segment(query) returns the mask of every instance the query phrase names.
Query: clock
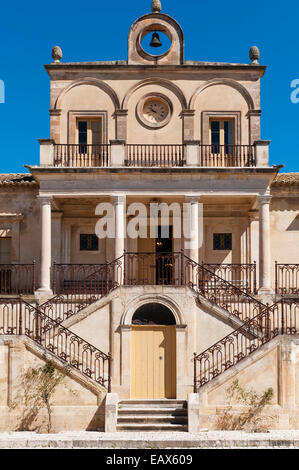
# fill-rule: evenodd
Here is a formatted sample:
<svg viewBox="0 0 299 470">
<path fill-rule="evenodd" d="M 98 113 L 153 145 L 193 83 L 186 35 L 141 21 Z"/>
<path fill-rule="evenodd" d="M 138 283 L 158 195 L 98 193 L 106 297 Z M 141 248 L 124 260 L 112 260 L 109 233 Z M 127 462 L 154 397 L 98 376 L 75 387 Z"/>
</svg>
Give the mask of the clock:
<svg viewBox="0 0 299 470">
<path fill-rule="evenodd" d="M 151 99 L 144 103 L 143 114 L 145 116 L 143 117 L 151 123 L 160 123 L 164 121 L 167 117 L 169 110 L 168 104 L 160 100 L 155 99 Z"/>
<path fill-rule="evenodd" d="M 139 102 L 137 109 L 137 116 L 140 122 L 147 127 L 157 129 L 165 126 L 169 121 L 171 117 L 172 110 L 172 106 L 170 101 L 166 97 L 159 95 L 148 95 Z"/>
</svg>

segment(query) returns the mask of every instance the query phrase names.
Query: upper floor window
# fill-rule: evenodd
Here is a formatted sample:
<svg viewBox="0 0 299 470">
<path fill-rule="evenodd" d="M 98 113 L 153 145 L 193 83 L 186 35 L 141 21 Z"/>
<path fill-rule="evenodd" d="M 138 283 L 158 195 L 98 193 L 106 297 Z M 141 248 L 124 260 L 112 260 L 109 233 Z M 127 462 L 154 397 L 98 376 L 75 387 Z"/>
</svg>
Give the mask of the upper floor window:
<svg viewBox="0 0 299 470">
<path fill-rule="evenodd" d="M 11 262 L 11 238 L 0 238 L 0 264 L 10 264 Z"/>
<path fill-rule="evenodd" d="M 225 119 L 214 119 L 210 121 L 210 136 L 211 152 L 217 154 L 221 154 L 232 155 L 233 151 L 234 139 L 234 119 L 229 120 Z"/>
<path fill-rule="evenodd" d="M 83 153 L 87 152 L 83 149 L 88 145 L 100 145 L 102 142 L 102 124 L 101 119 L 79 119 L 77 122 L 77 135 L 78 143 L 82 149 L 81 152 Z"/>
</svg>

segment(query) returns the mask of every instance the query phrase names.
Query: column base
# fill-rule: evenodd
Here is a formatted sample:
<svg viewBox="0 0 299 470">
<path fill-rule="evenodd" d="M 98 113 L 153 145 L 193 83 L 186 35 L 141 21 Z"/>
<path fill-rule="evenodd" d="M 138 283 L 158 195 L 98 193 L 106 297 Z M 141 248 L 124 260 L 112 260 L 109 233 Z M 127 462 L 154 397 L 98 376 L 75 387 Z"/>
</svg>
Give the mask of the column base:
<svg viewBox="0 0 299 470">
<path fill-rule="evenodd" d="M 258 295 L 274 295 L 275 293 L 275 291 L 271 288 L 262 287 L 258 289 Z"/>
<path fill-rule="evenodd" d="M 34 292 L 35 297 L 38 302 L 38 304 L 40 304 L 48 300 L 49 298 L 53 296 L 53 291 L 50 289 L 42 288 L 40 288 Z"/>
</svg>

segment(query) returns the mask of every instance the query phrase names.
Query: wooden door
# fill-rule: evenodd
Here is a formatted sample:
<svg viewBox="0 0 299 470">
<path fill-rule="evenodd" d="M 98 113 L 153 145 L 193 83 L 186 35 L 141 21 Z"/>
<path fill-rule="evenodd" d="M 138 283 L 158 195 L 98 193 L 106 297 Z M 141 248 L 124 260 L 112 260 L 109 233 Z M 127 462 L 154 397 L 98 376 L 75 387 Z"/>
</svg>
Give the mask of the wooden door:
<svg viewBox="0 0 299 470">
<path fill-rule="evenodd" d="M 139 255 L 138 260 L 138 284 L 145 285 L 156 285 L 155 278 L 156 275 L 155 270 L 155 238 L 138 238 L 138 251 Z"/>
<path fill-rule="evenodd" d="M 148 326 L 133 326 L 131 334 L 131 398 L 151 399 L 168 398 L 176 398 L 176 331 L 175 326 L 159 326 L 152 325 Z"/>
</svg>

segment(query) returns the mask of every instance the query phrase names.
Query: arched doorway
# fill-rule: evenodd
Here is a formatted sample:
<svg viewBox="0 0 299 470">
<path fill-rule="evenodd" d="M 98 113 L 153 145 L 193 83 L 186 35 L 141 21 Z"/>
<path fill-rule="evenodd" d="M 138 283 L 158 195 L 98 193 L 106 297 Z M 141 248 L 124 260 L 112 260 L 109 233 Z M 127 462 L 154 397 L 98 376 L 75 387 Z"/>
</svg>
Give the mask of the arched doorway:
<svg viewBox="0 0 299 470">
<path fill-rule="evenodd" d="M 132 318 L 131 349 L 131 398 L 153 399 L 166 398 L 176 398 L 176 322 L 174 316 L 169 308 L 159 303 L 148 303 L 138 308 Z"/>
</svg>

